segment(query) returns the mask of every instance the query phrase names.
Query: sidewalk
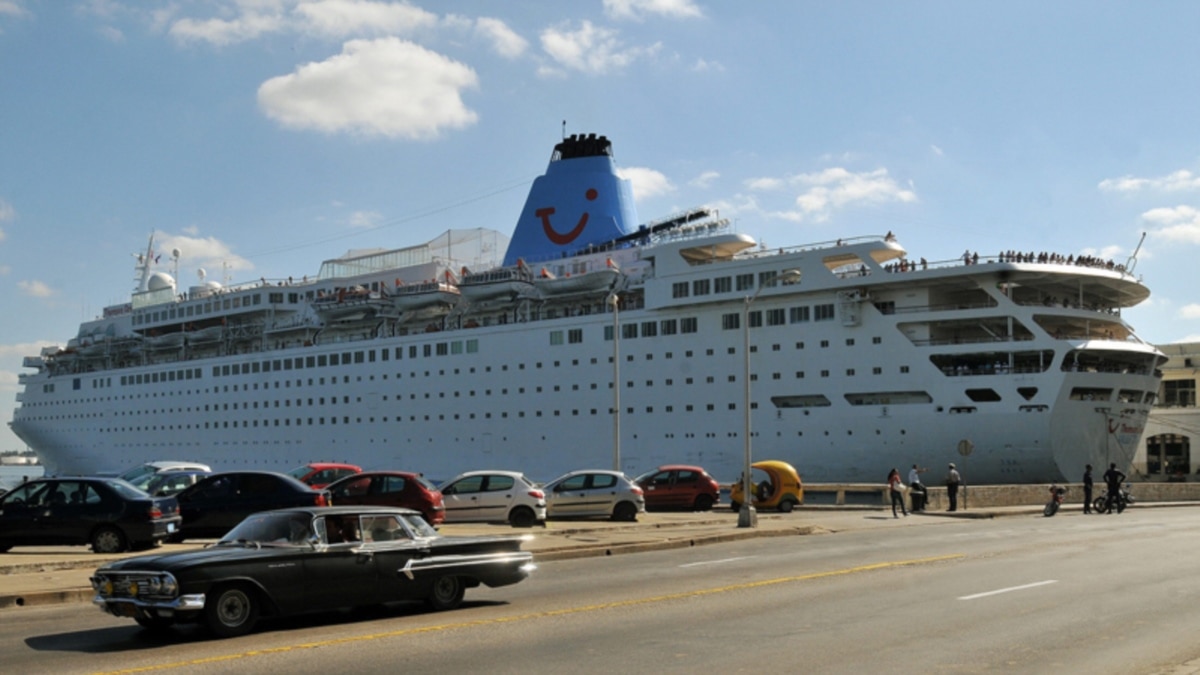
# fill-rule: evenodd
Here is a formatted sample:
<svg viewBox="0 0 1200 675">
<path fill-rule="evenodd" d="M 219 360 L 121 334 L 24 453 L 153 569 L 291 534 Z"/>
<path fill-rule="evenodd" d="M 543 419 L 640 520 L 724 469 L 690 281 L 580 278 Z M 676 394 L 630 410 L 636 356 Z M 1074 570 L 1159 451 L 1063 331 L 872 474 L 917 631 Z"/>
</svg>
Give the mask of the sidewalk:
<svg viewBox="0 0 1200 675">
<path fill-rule="evenodd" d="M 645 513 L 636 524 L 603 520 L 551 521 L 544 526 L 523 530 L 503 525 L 475 524 L 451 524 L 440 527 L 442 535 L 494 535 L 522 534 L 528 538 L 523 548 L 533 553 L 535 562 L 610 555 L 693 546 L 763 537 L 816 535 L 841 531 L 937 523 L 950 518 L 983 518 L 1041 514 L 1041 507 L 1028 506 L 973 509 L 951 513 L 930 511 L 895 520 L 886 509 L 875 507 L 803 507 L 790 514 L 760 512 L 756 528 L 737 528 L 737 514 L 722 507 L 706 513 L 683 512 Z M 83 546 L 18 547 L 0 556 L 0 611 L 30 606 L 91 601 L 93 595 L 88 577 L 106 561 L 135 556 L 195 549 L 206 542 L 186 542 L 182 544 L 166 544 L 150 551 L 100 555 Z"/>
</svg>

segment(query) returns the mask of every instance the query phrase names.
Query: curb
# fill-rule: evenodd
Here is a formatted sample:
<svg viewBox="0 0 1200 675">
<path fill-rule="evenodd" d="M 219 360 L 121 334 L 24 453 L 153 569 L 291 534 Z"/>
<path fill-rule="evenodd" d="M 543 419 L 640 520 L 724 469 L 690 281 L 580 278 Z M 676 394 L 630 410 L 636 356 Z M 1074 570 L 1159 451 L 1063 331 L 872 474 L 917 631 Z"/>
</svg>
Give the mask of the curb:
<svg viewBox="0 0 1200 675">
<path fill-rule="evenodd" d="M 94 595 L 94 591 L 88 586 L 87 588 L 73 588 L 56 591 L 40 591 L 17 595 L 0 595 L 0 610 L 16 607 L 29 607 L 59 604 L 90 602 Z"/>
</svg>

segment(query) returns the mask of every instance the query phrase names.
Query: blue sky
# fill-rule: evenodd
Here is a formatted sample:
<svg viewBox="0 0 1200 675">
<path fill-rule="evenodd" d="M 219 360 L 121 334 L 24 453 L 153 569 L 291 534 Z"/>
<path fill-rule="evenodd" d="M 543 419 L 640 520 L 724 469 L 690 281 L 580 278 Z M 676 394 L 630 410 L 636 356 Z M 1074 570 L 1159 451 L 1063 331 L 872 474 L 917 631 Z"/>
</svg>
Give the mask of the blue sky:
<svg viewBox="0 0 1200 675">
<path fill-rule="evenodd" d="M 360 0 L 0 0 L 0 337 L 0 420 L 10 420 L 22 358 L 74 336 L 79 323 L 130 297 L 135 254 L 155 231 L 162 251 L 178 248 L 180 286 L 192 285 L 202 267 L 210 279 L 240 281 L 314 275 L 323 260 L 356 248 L 397 247 L 430 239 L 447 229 L 486 226 L 510 233 L 531 180 L 542 172 L 561 131 L 606 133 L 634 189 L 642 221 L 709 204 L 772 247 L 893 231 L 914 258 L 951 259 L 970 249 L 986 256 L 1011 249 L 1097 255 L 1124 263 L 1146 232 L 1135 271 L 1153 291 L 1152 300 L 1124 314 L 1143 338 L 1158 343 L 1200 339 L 1200 298 L 1194 289 L 1200 240 L 1200 2 L 710 2 L 703 0 L 613 0 L 409 3 Z M 4 426 L 0 450 L 23 448 Z"/>
</svg>

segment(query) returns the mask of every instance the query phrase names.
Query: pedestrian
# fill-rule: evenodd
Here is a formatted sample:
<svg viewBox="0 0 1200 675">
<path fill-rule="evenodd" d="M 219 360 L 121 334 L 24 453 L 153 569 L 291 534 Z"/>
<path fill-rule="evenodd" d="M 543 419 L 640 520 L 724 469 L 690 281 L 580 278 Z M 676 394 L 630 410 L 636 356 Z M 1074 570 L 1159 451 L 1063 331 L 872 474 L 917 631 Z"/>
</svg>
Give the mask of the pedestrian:
<svg viewBox="0 0 1200 675">
<path fill-rule="evenodd" d="M 911 510 L 914 512 L 925 510 L 927 492 L 920 478 L 920 474 L 926 472 L 928 468 L 919 468 L 917 464 L 913 464 L 908 476 L 910 494 L 912 502 Z"/>
<path fill-rule="evenodd" d="M 904 502 L 903 494 L 904 490 L 904 485 L 901 481 L 900 475 L 898 469 L 894 468 L 888 474 L 887 481 L 891 498 L 891 504 L 894 518 L 899 518 L 896 511 L 898 504 L 904 516 L 908 515 Z"/>
<path fill-rule="evenodd" d="M 1103 476 L 1107 490 L 1106 511 L 1111 514 L 1114 504 L 1117 508 L 1117 513 L 1123 512 L 1124 506 L 1124 502 L 1120 497 L 1121 488 L 1126 476 L 1116 468 L 1115 463 L 1110 463 L 1110 466 Z"/>
<path fill-rule="evenodd" d="M 1083 511 L 1086 515 L 1092 513 L 1091 502 L 1092 504 L 1093 487 L 1094 483 L 1092 474 L 1093 470 L 1093 466 L 1087 463 L 1083 477 L 1083 484 L 1084 498 Z"/>
<path fill-rule="evenodd" d="M 953 512 L 957 510 L 957 496 L 959 487 L 962 479 L 954 463 L 949 463 L 946 481 L 947 493 L 949 505 L 948 511 Z"/>
</svg>

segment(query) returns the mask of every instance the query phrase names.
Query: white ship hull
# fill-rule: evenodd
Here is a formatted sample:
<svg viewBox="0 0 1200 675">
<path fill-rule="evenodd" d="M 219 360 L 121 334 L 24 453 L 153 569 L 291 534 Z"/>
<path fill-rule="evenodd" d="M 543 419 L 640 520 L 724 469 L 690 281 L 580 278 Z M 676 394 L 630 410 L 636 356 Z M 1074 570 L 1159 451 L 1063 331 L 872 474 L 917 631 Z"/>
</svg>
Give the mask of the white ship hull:
<svg viewBox="0 0 1200 675">
<path fill-rule="evenodd" d="M 1076 478 L 1086 463 L 1129 465 L 1157 393 L 1160 352 L 1135 336 L 1118 312 L 1149 297 L 1140 283 L 1120 269 L 1057 262 L 955 261 L 901 273 L 893 267 L 906 253 L 890 236 L 756 253 L 753 240 L 703 225 L 593 255 L 619 264 L 616 345 L 613 309 L 605 296 L 515 300 L 510 306 L 459 309 L 418 331 L 386 319 L 359 333 L 313 330 L 290 337 L 253 329 L 290 312 L 298 327 L 321 323 L 305 296 L 316 297 L 320 280 L 274 296 L 270 287 L 229 292 L 264 294 L 242 318 L 231 316 L 227 340 L 209 354 L 150 352 L 44 364 L 24 375 L 12 426 L 52 473 L 93 473 L 166 457 L 200 461 L 219 469 L 287 470 L 304 461 L 339 459 L 366 467 L 417 470 L 436 481 L 473 468 L 512 468 L 546 480 L 571 469 L 611 467 L 617 451 L 621 470 L 633 474 L 664 463 L 700 463 L 721 481 L 734 481 L 743 467 L 745 391 L 743 315 L 749 316 L 752 450 L 754 458 L 792 462 L 807 480 L 881 482 L 890 468 L 956 462 L 968 483 L 1049 482 Z M 136 319 L 117 311 L 105 319 L 119 336 L 140 330 Z M 619 355 L 620 439 L 614 439 L 614 346 Z M 802 283 L 771 285 L 772 276 L 791 269 L 802 272 Z M 354 284 L 389 283 L 393 271 L 351 280 Z"/>
</svg>

